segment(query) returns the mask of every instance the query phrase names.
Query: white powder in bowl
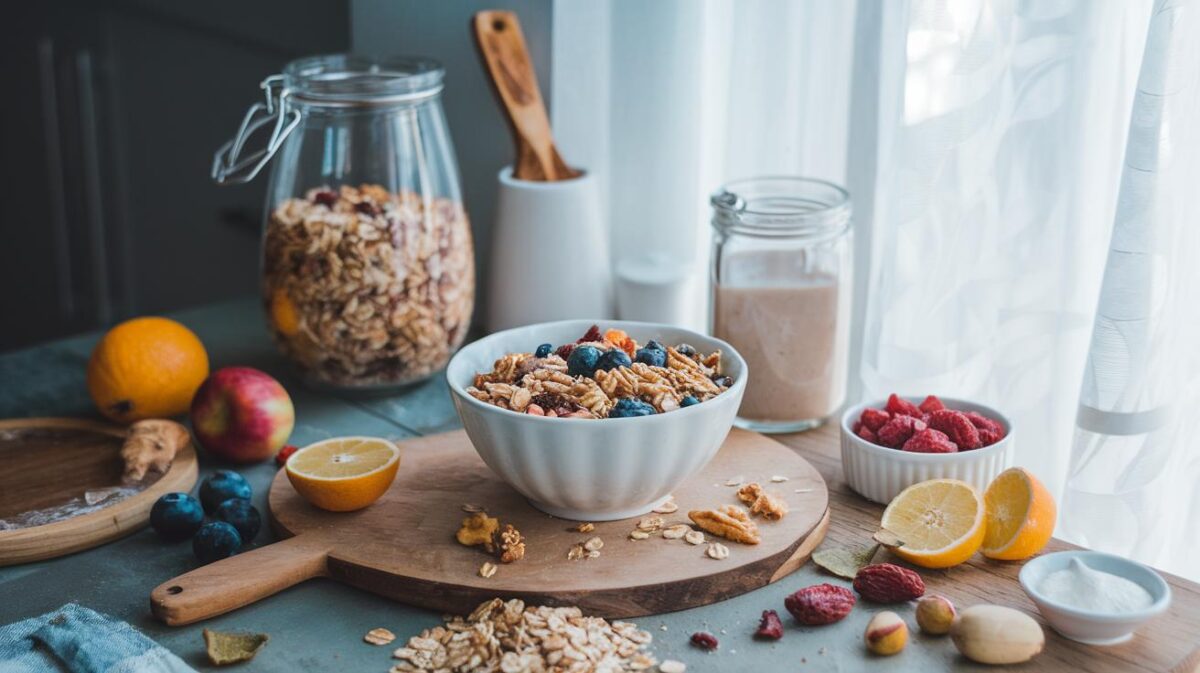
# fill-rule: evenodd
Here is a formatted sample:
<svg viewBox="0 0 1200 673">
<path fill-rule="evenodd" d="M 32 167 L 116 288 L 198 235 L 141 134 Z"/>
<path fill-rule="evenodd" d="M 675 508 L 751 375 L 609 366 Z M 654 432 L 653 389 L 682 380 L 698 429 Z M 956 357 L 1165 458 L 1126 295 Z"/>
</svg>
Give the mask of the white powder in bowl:
<svg viewBox="0 0 1200 673">
<path fill-rule="evenodd" d="M 1102 613 L 1125 613 L 1146 609 L 1153 604 L 1153 596 L 1140 585 L 1122 577 L 1090 568 L 1078 558 L 1074 558 L 1066 568 L 1047 574 L 1036 587 L 1041 594 L 1053 601 L 1074 608 Z"/>
</svg>

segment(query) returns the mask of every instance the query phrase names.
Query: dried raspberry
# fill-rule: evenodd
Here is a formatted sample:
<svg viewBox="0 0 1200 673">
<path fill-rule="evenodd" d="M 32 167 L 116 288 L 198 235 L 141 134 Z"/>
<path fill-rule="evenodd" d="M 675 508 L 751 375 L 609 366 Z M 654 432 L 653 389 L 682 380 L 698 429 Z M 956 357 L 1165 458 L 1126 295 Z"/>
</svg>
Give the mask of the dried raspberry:
<svg viewBox="0 0 1200 673">
<path fill-rule="evenodd" d="M 902 449 L 909 452 L 928 453 L 952 453 L 958 451 L 958 446 L 943 433 L 930 427 L 916 433 L 904 443 Z"/>
<path fill-rule="evenodd" d="M 574 349 L 574 344 L 565 344 L 556 349 L 555 354 L 565 360 L 569 357 L 571 353 Z"/>
<path fill-rule="evenodd" d="M 719 647 L 719 642 L 715 636 L 707 632 L 694 632 L 691 637 L 691 643 L 701 649 L 708 651 L 714 650 Z"/>
<path fill-rule="evenodd" d="M 587 331 L 582 338 L 581 338 L 575 343 L 600 342 L 604 339 L 597 325 L 592 325 Z"/>
<path fill-rule="evenodd" d="M 871 408 L 867 408 L 863 410 L 859 420 L 862 424 L 874 432 L 876 432 L 886 423 L 891 419 L 891 415 L 886 411 L 879 409 Z"/>
<path fill-rule="evenodd" d="M 801 589 L 785 598 L 784 603 L 786 608 L 796 620 L 803 624 L 812 626 L 829 624 L 839 621 L 849 614 L 856 602 L 855 594 L 843 587 L 823 583 Z"/>
<path fill-rule="evenodd" d="M 936 411 L 942 410 L 946 408 L 939 398 L 933 395 L 929 395 L 925 399 L 919 406 L 919 409 L 926 414 L 930 414 Z"/>
<path fill-rule="evenodd" d="M 880 428 L 877 434 L 879 444 L 891 448 L 899 448 L 911 437 L 917 432 L 926 429 L 925 423 L 919 418 L 903 415 L 899 415 L 894 417 Z"/>
<path fill-rule="evenodd" d="M 977 412 L 964 412 L 964 414 L 978 430 L 982 446 L 989 446 L 1004 438 L 1005 434 L 1003 427 L 1000 423 Z"/>
<path fill-rule="evenodd" d="M 919 419 L 923 416 L 921 410 L 916 406 L 893 393 L 888 399 L 886 406 L 886 410 L 894 416 L 899 415 L 904 415 L 914 417 Z"/>
<path fill-rule="evenodd" d="M 335 205 L 338 200 L 338 196 L 334 191 L 323 190 L 323 191 L 316 192 L 312 198 L 313 202 L 331 208 Z"/>
<path fill-rule="evenodd" d="M 285 465 L 289 457 L 298 450 L 298 447 L 291 445 L 284 445 L 275 456 L 275 463 L 281 467 Z"/>
<path fill-rule="evenodd" d="M 852 434 L 858 435 L 860 430 L 863 426 L 861 421 L 855 421 L 852 425 Z"/>
<path fill-rule="evenodd" d="M 896 603 L 916 599 L 923 595 L 925 591 L 924 582 L 916 572 L 890 563 L 881 563 L 867 566 L 858 571 L 853 582 L 854 587 L 864 599 L 877 603 Z"/>
<path fill-rule="evenodd" d="M 754 635 L 755 638 L 777 640 L 783 637 L 783 626 L 778 614 L 775 610 L 764 610 L 762 613 L 760 624 Z"/>
<path fill-rule="evenodd" d="M 879 441 L 876 433 L 864 426 L 860 426 L 859 430 L 855 434 L 865 440 L 874 444 L 878 444 Z"/>
<path fill-rule="evenodd" d="M 978 431 L 972 423 L 962 412 L 947 409 L 933 412 L 930 418 L 929 427 L 942 432 L 961 450 L 977 449 L 982 445 Z"/>
</svg>

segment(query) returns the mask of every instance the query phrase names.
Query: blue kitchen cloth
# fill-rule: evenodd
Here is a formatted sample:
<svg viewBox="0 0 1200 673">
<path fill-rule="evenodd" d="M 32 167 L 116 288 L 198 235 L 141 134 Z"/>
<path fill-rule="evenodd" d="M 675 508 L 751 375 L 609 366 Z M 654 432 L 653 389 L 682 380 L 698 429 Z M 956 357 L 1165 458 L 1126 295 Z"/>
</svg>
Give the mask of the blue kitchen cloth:
<svg viewBox="0 0 1200 673">
<path fill-rule="evenodd" d="M 113 619 L 76 604 L 68 604 L 59 609 L 43 615 L 0 627 L 0 673 L 197 673 L 180 659 L 124 622 Z"/>
</svg>

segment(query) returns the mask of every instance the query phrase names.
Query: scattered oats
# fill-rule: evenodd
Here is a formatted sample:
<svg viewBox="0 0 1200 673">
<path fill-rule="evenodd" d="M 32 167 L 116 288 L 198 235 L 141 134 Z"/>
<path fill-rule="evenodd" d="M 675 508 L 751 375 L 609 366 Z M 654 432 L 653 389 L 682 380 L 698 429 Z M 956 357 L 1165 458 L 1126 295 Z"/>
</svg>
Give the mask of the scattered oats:
<svg viewBox="0 0 1200 673">
<path fill-rule="evenodd" d="M 728 558 L 730 552 L 727 546 L 720 543 L 710 543 L 707 548 L 706 555 L 712 559 L 721 560 Z"/>
<path fill-rule="evenodd" d="M 495 575 L 498 569 L 496 565 L 486 561 L 479 569 L 478 574 L 484 578 L 490 578 Z"/>
<path fill-rule="evenodd" d="M 471 503 L 466 503 L 461 506 L 462 511 L 469 513 L 478 513 L 486 511 L 482 506 L 477 504 Z"/>
<path fill-rule="evenodd" d="M 581 533 L 587 533 L 593 531 L 595 527 L 593 523 L 580 523 L 576 528 L 577 531 Z"/>
<path fill-rule="evenodd" d="M 396 636 L 390 630 L 383 628 L 375 628 L 368 632 L 363 638 L 364 641 L 370 644 L 379 646 L 388 644 L 395 640 Z"/>
<path fill-rule="evenodd" d="M 779 483 L 788 481 L 788 477 L 780 475 L 774 475 L 769 478 L 771 482 Z"/>
<path fill-rule="evenodd" d="M 672 500 L 668 500 L 651 511 L 662 514 L 668 514 L 676 512 L 680 507 Z"/>
<path fill-rule="evenodd" d="M 659 666 L 660 673 L 685 673 L 687 668 L 685 663 L 675 660 L 664 660 Z"/>
<path fill-rule="evenodd" d="M 684 537 L 692 529 L 685 524 L 677 524 L 664 529 L 662 532 L 662 537 L 668 539 L 679 539 Z"/>
<path fill-rule="evenodd" d="M 744 482 L 744 476 L 740 475 L 735 477 L 730 478 L 725 484 L 725 486 L 738 486 Z"/>
<path fill-rule="evenodd" d="M 705 537 L 702 531 L 690 530 L 685 534 L 684 538 L 687 542 L 693 545 L 698 545 L 705 542 Z"/>
<path fill-rule="evenodd" d="M 630 539 L 635 540 L 643 540 L 649 538 L 649 533 L 645 531 L 641 530 L 633 530 L 629 535 Z"/>
<path fill-rule="evenodd" d="M 584 543 L 584 548 L 589 551 L 597 551 L 603 548 L 604 544 L 603 540 L 597 536 L 591 538 Z"/>
<path fill-rule="evenodd" d="M 586 558 L 598 558 L 602 553 L 598 550 L 589 550 L 586 554 Z"/>
<path fill-rule="evenodd" d="M 655 531 L 662 527 L 664 523 L 664 519 L 659 516 L 653 516 L 638 521 L 637 528 L 644 531 Z"/>
<path fill-rule="evenodd" d="M 575 544 L 569 549 L 567 556 L 567 560 L 576 560 L 584 558 L 586 552 L 582 544 Z"/>
</svg>

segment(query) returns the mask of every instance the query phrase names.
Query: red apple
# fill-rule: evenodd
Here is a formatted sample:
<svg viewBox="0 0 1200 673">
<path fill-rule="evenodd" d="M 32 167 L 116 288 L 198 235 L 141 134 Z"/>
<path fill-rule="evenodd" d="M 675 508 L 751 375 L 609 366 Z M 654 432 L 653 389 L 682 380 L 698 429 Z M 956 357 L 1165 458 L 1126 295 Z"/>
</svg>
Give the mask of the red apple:
<svg viewBox="0 0 1200 673">
<path fill-rule="evenodd" d="M 198 389 L 192 401 L 190 415 L 194 433 L 198 441 L 210 454 L 236 463 L 249 463 L 261 461 L 271 457 L 285 444 L 294 427 L 294 407 L 289 395 L 280 383 L 266 373 L 247 367 L 227 367 L 212 373 Z"/>
</svg>

